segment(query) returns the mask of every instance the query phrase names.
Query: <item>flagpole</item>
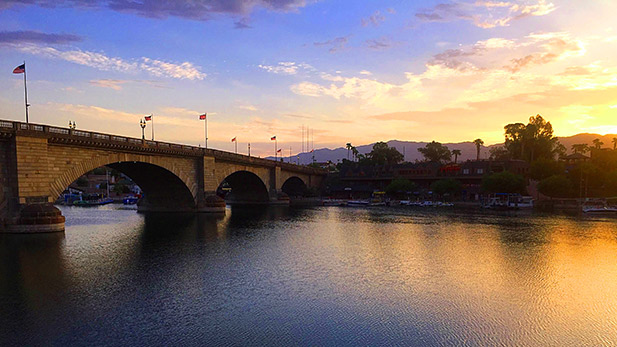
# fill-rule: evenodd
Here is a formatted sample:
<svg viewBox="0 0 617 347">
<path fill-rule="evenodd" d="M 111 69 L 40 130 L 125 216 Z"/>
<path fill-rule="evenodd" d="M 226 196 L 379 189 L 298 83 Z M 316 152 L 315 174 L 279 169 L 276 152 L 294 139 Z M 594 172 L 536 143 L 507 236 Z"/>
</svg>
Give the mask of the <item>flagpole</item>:
<svg viewBox="0 0 617 347">
<path fill-rule="evenodd" d="M 153 114 L 151 114 L 152 126 L 151 131 L 152 137 L 152 141 L 154 141 L 154 121 Z"/>
<path fill-rule="evenodd" d="M 236 155 L 238 153 L 237 150 L 237 146 L 238 140 L 237 142 L 237 137 L 233 138 L 236 140 L 234 140 L 235 146 L 235 151 Z"/>
<path fill-rule="evenodd" d="M 205 147 L 206 149 L 208 148 L 207 141 L 208 143 L 207 127 L 207 113 L 203 113 L 205 114 L 205 124 L 204 122 L 205 126 Z"/>
<path fill-rule="evenodd" d="M 26 123 L 29 123 L 29 119 L 28 108 L 29 106 L 27 98 L 27 84 L 26 80 L 27 80 L 26 76 L 26 72 L 25 59 L 24 61 L 24 80 L 25 98 L 25 107 Z"/>
<path fill-rule="evenodd" d="M 277 153 L 278 149 L 277 144 L 277 139 L 275 136 L 275 160 L 276 162 L 278 157 L 277 155 L 278 151 Z"/>
</svg>

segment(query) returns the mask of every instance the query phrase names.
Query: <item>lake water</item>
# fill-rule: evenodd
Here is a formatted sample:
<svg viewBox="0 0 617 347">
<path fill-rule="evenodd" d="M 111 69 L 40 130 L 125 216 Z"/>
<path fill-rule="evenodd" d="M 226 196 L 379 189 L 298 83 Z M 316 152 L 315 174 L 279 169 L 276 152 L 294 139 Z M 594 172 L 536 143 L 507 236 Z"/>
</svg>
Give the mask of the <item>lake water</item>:
<svg viewBox="0 0 617 347">
<path fill-rule="evenodd" d="M 0 235 L 0 345 L 149 345 L 554 345 L 617 345 L 617 219 L 522 214 L 514 215 L 485 214 L 480 211 L 444 211 L 395 208 L 362 209 L 331 207 L 307 209 L 273 208 L 228 210 L 225 217 L 161 215 L 145 215 L 111 206 L 92 209 L 68 207 L 61 208 L 67 219 L 65 234 L 29 235 Z"/>
</svg>

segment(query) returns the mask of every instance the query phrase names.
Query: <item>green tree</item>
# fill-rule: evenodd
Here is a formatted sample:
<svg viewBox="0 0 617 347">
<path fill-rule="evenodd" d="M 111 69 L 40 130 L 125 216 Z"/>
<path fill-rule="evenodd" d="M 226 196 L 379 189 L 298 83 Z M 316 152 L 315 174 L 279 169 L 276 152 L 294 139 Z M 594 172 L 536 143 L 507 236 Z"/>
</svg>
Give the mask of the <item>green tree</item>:
<svg viewBox="0 0 617 347">
<path fill-rule="evenodd" d="M 454 163 L 457 163 L 458 156 L 460 156 L 462 154 L 460 150 L 459 149 L 455 149 L 451 151 L 451 154 L 454 155 L 455 159 L 454 158 Z"/>
<path fill-rule="evenodd" d="M 456 195 L 461 191 L 462 187 L 461 183 L 457 179 L 447 178 L 449 179 L 444 179 L 436 181 L 431 184 L 431 189 L 434 193 L 442 196 L 446 194 L 452 195 Z"/>
<path fill-rule="evenodd" d="M 562 175 L 553 175 L 548 177 L 541 180 L 538 184 L 538 191 L 543 194 L 550 197 L 558 197 L 563 198 L 567 197 L 572 196 L 573 188 L 573 184 L 566 176 Z"/>
<path fill-rule="evenodd" d="M 509 124 L 504 127 L 505 133 L 505 146 L 513 159 L 522 159 L 531 162 L 539 158 L 545 158 L 550 159 L 563 152 L 564 148 L 559 146 L 558 139 L 553 136 L 553 131 L 551 123 L 546 121 L 540 114 L 529 118 L 529 123 L 525 125 L 521 123 L 517 123 Z"/>
<path fill-rule="evenodd" d="M 447 147 L 438 142 L 433 141 L 426 144 L 424 148 L 420 148 L 416 149 L 425 157 L 426 161 L 435 162 L 447 162 L 451 160 L 451 153 Z"/>
<path fill-rule="evenodd" d="M 589 152 L 589 145 L 588 145 L 585 143 L 576 143 L 572 145 L 572 149 L 574 152 L 575 153 L 579 153 L 584 154 L 588 152 Z"/>
<path fill-rule="evenodd" d="M 477 160 L 480 160 L 480 151 L 483 144 L 484 146 L 484 142 L 483 140 L 478 138 L 479 139 L 476 139 L 472 142 L 475 144 L 477 153 Z"/>
<path fill-rule="evenodd" d="M 606 173 L 604 185 L 606 195 L 611 196 L 617 196 L 617 171 L 612 171 L 607 174 Z"/>
<path fill-rule="evenodd" d="M 594 148 L 597 149 L 601 149 L 601 148 L 604 143 L 598 138 L 597 138 L 593 140 Z"/>
<path fill-rule="evenodd" d="M 616 150 L 617 148 L 617 137 L 614 137 L 612 140 L 613 146 L 613 150 Z"/>
<path fill-rule="evenodd" d="M 351 143 L 347 143 L 346 146 L 347 152 L 348 150 L 347 160 L 351 159 L 350 158 L 350 151 L 352 147 L 352 144 Z"/>
<path fill-rule="evenodd" d="M 542 180 L 551 176 L 558 175 L 563 175 L 565 170 L 563 163 L 557 161 L 546 159 L 539 159 L 531 163 L 529 177 L 530 177 L 536 180 Z"/>
<path fill-rule="evenodd" d="M 399 152 L 394 147 L 390 147 L 384 142 L 378 142 L 374 144 L 372 151 L 369 154 L 370 159 L 374 164 L 381 165 L 387 164 L 389 165 L 393 165 L 403 161 L 403 155 Z"/>
<path fill-rule="evenodd" d="M 526 184 L 523 176 L 507 171 L 496 173 L 485 176 L 482 181 L 482 188 L 485 192 L 494 193 L 524 193 Z"/>
<path fill-rule="evenodd" d="M 417 188 L 416 184 L 407 179 L 399 178 L 392 180 L 390 184 L 385 188 L 385 192 L 391 195 L 397 195 L 399 196 L 404 195 L 409 192 L 413 192 Z"/>
<path fill-rule="evenodd" d="M 89 182 L 87 178 L 84 176 L 80 176 L 76 181 L 77 186 L 82 187 L 87 187 Z"/>
<path fill-rule="evenodd" d="M 573 144 L 571 147 L 574 152 L 575 153 L 579 153 L 584 154 L 590 150 L 589 146 L 586 144 Z"/>
<path fill-rule="evenodd" d="M 506 161 L 512 159 L 510 153 L 502 146 L 496 146 L 489 149 L 489 160 Z"/>
</svg>

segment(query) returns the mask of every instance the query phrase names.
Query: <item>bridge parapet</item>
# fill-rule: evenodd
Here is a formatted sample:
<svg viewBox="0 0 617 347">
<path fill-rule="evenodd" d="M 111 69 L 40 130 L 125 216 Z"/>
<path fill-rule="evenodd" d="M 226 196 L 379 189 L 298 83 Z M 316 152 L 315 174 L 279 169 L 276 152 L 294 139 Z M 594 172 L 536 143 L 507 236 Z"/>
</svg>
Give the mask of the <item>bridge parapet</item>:
<svg viewBox="0 0 617 347">
<path fill-rule="evenodd" d="M 190 145 L 147 140 L 117 135 L 94 132 L 39 124 L 0 120 L 0 135 L 21 134 L 29 136 L 48 138 L 49 142 L 108 148 L 131 150 L 143 152 L 195 156 L 208 156 L 220 160 L 272 168 L 279 167 L 283 170 L 289 170 L 311 175 L 325 175 L 325 170 L 281 162 L 214 149 L 208 149 Z"/>
</svg>

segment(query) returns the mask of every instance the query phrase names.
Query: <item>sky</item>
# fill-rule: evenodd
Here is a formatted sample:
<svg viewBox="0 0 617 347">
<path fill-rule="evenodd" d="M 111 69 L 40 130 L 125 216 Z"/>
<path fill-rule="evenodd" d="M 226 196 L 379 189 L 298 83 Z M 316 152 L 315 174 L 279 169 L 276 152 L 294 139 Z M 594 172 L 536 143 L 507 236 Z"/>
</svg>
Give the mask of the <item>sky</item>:
<svg viewBox="0 0 617 347">
<path fill-rule="evenodd" d="M 503 142 L 503 125 L 526 121 L 538 113 L 551 122 L 558 137 L 585 132 L 604 134 L 617 132 L 617 30 L 614 19 L 617 12 L 617 0 L 597 0 L 551 0 L 361 1 L 349 0 L 1 0 L 0 5 L 0 71 L 0 119 L 24 121 L 23 75 L 11 74 L 12 70 L 26 60 L 31 122 L 64 126 L 71 120 L 81 129 L 141 138 L 140 118 L 153 113 L 156 140 L 198 145 L 204 143 L 204 122 L 197 117 L 207 111 L 209 147 L 233 151 L 232 138 L 237 137 L 239 153 L 246 153 L 250 141 L 252 155 L 273 155 L 272 136 L 277 136 L 278 148 L 300 152 L 303 126 L 310 126 L 315 148 L 344 146 L 348 142 L 357 145 L 389 140 L 459 142 L 481 138 L 488 144 Z M 150 123 L 145 131 L 150 136 Z"/>
</svg>

